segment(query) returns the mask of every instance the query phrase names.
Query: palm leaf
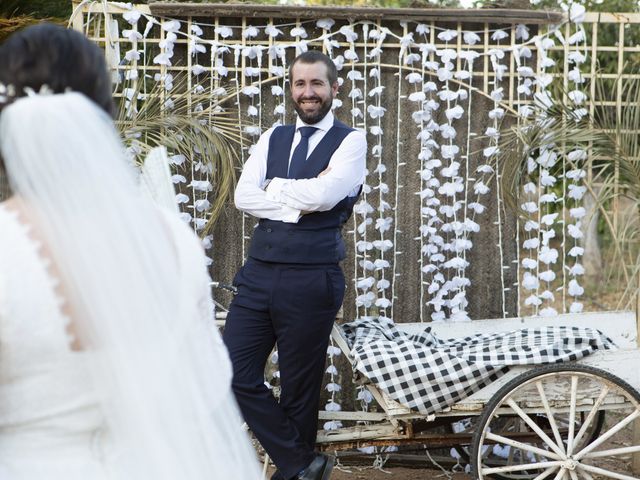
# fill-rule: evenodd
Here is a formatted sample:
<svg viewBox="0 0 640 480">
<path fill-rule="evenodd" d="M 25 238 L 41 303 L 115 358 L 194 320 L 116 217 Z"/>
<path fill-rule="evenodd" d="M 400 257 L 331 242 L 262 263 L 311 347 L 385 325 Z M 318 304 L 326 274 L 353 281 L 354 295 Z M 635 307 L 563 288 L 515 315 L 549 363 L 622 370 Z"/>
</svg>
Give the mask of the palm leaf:
<svg viewBox="0 0 640 480">
<path fill-rule="evenodd" d="M 187 83 L 188 79 L 184 77 L 173 84 L 172 92 L 181 92 L 177 94 L 166 92 L 161 82 L 155 82 L 150 91 L 143 94 L 144 82 L 138 82 L 133 92 L 129 92 L 130 101 L 124 98 L 120 102 L 116 122 L 123 136 L 133 148 L 135 161 L 140 165 L 150 150 L 158 146 L 163 146 L 176 155 L 183 155 L 187 160 L 186 169 L 191 170 L 198 162 L 200 170 L 206 169 L 213 189 L 208 198 L 212 206 L 208 213 L 208 223 L 204 230 L 204 235 L 210 231 L 232 193 L 235 186 L 236 172 L 240 165 L 238 151 L 243 139 L 238 123 L 238 113 L 235 108 L 223 107 L 220 102 L 210 99 L 205 107 L 194 108 Z M 170 98 L 172 105 L 171 109 L 166 106 Z"/>
</svg>

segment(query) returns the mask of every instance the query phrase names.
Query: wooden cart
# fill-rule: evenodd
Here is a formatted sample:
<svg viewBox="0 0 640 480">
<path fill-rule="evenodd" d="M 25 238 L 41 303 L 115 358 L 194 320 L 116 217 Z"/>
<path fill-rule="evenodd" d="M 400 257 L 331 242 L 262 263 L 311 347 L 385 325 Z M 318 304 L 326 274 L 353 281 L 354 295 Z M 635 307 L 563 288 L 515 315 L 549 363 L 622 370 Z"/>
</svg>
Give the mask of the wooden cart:
<svg viewBox="0 0 640 480">
<path fill-rule="evenodd" d="M 633 474 L 632 460 L 640 450 L 640 441 L 634 436 L 640 412 L 640 353 L 637 343 L 636 316 L 631 312 L 563 314 L 553 318 L 538 317 L 475 321 L 468 323 L 429 324 L 439 338 L 465 337 L 475 333 L 493 333 L 549 325 L 549 324 L 598 328 L 616 343 L 618 350 L 600 351 L 578 362 L 541 366 L 515 367 L 497 381 L 440 413 L 424 416 L 408 409 L 394 401 L 373 384 L 365 384 L 382 409 L 378 412 L 320 412 L 320 419 L 358 422 L 355 426 L 319 432 L 318 442 L 324 450 L 338 450 L 374 445 L 422 444 L 431 447 L 454 447 L 461 455 L 469 458 L 474 478 L 570 480 L 608 478 L 627 480 L 640 478 Z M 332 340 L 349 357 L 349 348 L 340 329 L 337 325 L 332 331 Z M 401 330 L 411 333 L 424 329 L 425 323 L 396 324 Z M 429 427 L 444 424 L 451 428 L 451 433 L 433 433 Z"/>
</svg>

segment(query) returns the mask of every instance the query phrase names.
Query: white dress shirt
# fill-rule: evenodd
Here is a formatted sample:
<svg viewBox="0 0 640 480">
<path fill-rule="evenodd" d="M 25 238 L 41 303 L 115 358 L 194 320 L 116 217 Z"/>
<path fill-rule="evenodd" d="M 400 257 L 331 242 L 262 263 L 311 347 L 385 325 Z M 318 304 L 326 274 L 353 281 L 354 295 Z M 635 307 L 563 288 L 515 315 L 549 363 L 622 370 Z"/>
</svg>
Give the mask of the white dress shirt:
<svg viewBox="0 0 640 480">
<path fill-rule="evenodd" d="M 237 208 L 258 218 L 263 218 L 291 223 L 297 223 L 303 212 L 328 211 L 347 196 L 355 196 L 364 180 L 366 165 L 366 136 L 360 131 L 353 131 L 347 135 L 332 156 L 329 162 L 330 171 L 319 177 L 308 179 L 299 179 L 273 178 L 266 190 L 262 190 L 266 179 L 269 141 L 273 128 L 262 134 L 245 164 L 235 191 L 234 201 Z M 334 116 L 330 111 L 321 121 L 313 125 L 307 125 L 298 118 L 289 158 L 290 163 L 292 154 L 300 139 L 299 127 L 310 126 L 318 128 L 309 139 L 307 158 L 334 124 Z"/>
</svg>

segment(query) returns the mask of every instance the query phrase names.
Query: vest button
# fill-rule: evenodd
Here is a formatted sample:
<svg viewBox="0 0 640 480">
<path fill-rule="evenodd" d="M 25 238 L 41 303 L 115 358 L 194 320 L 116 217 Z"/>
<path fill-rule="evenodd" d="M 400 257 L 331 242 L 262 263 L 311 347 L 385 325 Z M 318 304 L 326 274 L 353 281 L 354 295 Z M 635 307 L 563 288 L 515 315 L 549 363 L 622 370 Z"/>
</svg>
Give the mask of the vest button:
<svg viewBox="0 0 640 480">
<path fill-rule="evenodd" d="M 269 250 L 271 247 L 271 245 L 267 245 L 266 244 L 265 249 Z"/>
<path fill-rule="evenodd" d="M 266 230 L 269 234 L 270 232 L 271 234 L 272 230 L 271 228 L 267 228 L 267 230 Z"/>
</svg>

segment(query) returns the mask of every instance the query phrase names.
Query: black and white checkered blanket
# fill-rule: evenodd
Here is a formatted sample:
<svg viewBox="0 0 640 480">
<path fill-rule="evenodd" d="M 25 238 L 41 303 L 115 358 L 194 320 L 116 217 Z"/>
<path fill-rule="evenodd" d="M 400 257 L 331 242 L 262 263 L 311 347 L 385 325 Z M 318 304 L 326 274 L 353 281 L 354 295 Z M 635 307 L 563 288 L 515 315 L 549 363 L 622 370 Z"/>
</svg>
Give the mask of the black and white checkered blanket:
<svg viewBox="0 0 640 480">
<path fill-rule="evenodd" d="M 401 331 L 390 320 L 381 318 L 364 318 L 342 325 L 354 359 L 354 369 L 376 385 L 396 401 L 423 414 L 439 412 L 481 389 L 508 371 L 509 366 L 556 363 L 579 360 L 598 349 L 615 348 L 612 341 L 596 329 L 556 326 L 518 330 L 504 333 L 474 335 L 460 339 L 441 340 L 434 335 L 428 325 L 421 333 L 411 335 Z"/>
</svg>

